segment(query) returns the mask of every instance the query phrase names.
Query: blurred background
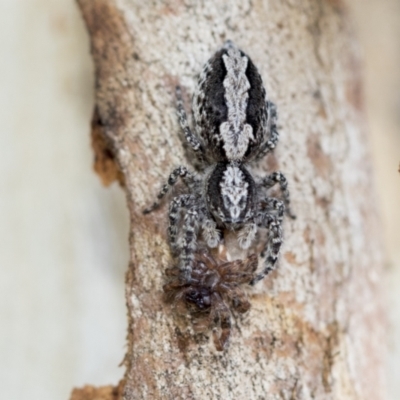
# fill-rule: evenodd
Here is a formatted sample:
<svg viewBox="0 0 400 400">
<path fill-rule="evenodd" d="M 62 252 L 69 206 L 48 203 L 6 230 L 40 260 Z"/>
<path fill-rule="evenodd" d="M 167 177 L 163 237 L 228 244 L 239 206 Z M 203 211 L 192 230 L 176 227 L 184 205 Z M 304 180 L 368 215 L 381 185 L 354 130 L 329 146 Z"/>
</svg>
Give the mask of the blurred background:
<svg viewBox="0 0 400 400">
<path fill-rule="evenodd" d="M 72 388 L 88 383 L 96 385 L 116 384 L 123 374 L 123 369 L 118 367 L 124 355 L 125 331 L 124 273 L 128 262 L 128 218 L 123 191 L 115 184 L 106 190 L 92 171 L 92 154 L 90 146 L 89 127 L 93 103 L 93 74 L 87 35 L 74 0 L 0 0 L 0 124 L 0 366 L 1 398 L 40 400 L 68 399 Z M 400 156 L 400 0 L 347 0 L 364 54 L 365 99 L 370 135 L 370 146 L 375 166 L 376 185 L 385 228 L 382 232 L 387 248 L 386 288 L 388 310 L 390 315 L 387 372 L 390 399 L 400 399 L 400 233 L 400 177 L 398 171 Z"/>
</svg>

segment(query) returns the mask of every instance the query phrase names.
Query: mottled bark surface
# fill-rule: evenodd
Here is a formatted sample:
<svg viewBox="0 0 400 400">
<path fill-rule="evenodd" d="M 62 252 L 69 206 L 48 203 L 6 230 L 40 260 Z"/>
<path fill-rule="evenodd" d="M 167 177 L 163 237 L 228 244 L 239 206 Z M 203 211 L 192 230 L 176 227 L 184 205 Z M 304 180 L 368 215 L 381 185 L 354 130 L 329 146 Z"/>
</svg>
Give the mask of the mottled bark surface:
<svg viewBox="0 0 400 400">
<path fill-rule="evenodd" d="M 111 172 L 124 184 L 131 218 L 130 248 L 131 258 L 126 285 L 129 326 L 125 381 L 121 393 L 125 399 L 384 399 L 382 374 L 384 318 L 381 305 L 379 280 L 382 270 L 380 227 L 371 180 L 371 169 L 363 123 L 358 49 L 340 2 L 309 0 L 232 1 L 228 2 L 194 1 L 78 0 L 89 32 L 96 77 L 96 128 L 104 137 L 122 174 Z M 173 316 L 169 307 L 162 303 L 163 270 L 171 263 L 166 237 L 166 206 L 146 217 L 141 212 L 151 201 L 172 168 L 180 164 L 190 165 L 183 153 L 174 106 L 174 87 L 179 82 L 187 99 L 191 96 L 197 74 L 206 60 L 227 39 L 231 39 L 247 52 L 259 68 L 270 97 L 279 107 L 280 140 L 276 153 L 262 161 L 253 171 L 261 175 L 279 167 L 288 178 L 297 219 L 285 221 L 285 239 L 279 269 L 249 292 L 253 308 L 245 316 L 235 319 L 230 345 L 224 353 L 217 352 L 208 338 L 194 339 L 188 326 Z"/>
</svg>

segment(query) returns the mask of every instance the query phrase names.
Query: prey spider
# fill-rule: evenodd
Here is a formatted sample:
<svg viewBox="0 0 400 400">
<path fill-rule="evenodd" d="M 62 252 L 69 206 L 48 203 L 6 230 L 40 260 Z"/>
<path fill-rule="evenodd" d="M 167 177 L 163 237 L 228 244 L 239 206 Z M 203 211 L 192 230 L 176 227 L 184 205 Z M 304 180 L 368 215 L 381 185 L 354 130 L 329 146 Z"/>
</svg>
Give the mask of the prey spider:
<svg viewBox="0 0 400 400">
<path fill-rule="evenodd" d="M 195 133 L 190 129 L 184 108 L 180 88 L 177 88 L 177 104 L 179 121 L 188 145 L 196 156 L 200 164 L 200 170 L 194 174 L 182 165 L 173 170 L 158 196 L 158 201 L 143 212 L 148 213 L 159 207 L 161 201 L 180 177 L 187 188 L 187 192 L 173 198 L 170 204 L 168 233 L 172 253 L 179 258 L 179 267 L 181 278 L 189 283 L 193 265 L 194 254 L 198 246 L 198 239 L 201 235 L 208 247 L 215 248 L 222 241 L 224 229 L 237 232 L 238 243 L 241 248 L 248 249 L 254 240 L 258 228 L 266 228 L 268 232 L 268 239 L 262 254 L 266 253 L 264 269 L 250 281 L 254 284 L 275 269 L 282 241 L 282 224 L 284 213 L 294 217 L 290 210 L 289 192 L 286 178 L 281 172 L 275 172 L 261 179 L 254 178 L 247 167 L 249 163 L 259 159 L 274 149 L 278 139 L 276 107 L 267 98 L 260 74 L 250 58 L 229 40 L 205 65 L 200 75 L 193 99 L 193 110 L 195 126 Z M 276 184 L 279 184 L 284 200 L 268 196 L 266 191 Z"/>
<path fill-rule="evenodd" d="M 257 266 L 257 256 L 253 254 L 245 260 L 238 260 L 230 262 L 216 260 L 207 250 L 203 249 L 195 253 L 192 271 L 189 282 L 183 282 L 180 278 L 180 271 L 177 267 L 166 269 L 166 275 L 172 280 L 163 287 L 167 302 L 172 303 L 179 314 L 189 314 L 193 323 L 193 327 L 196 332 L 204 332 L 209 329 L 213 329 L 213 338 L 215 346 L 218 351 L 223 350 L 229 338 L 231 330 L 231 319 L 232 311 L 239 313 L 244 313 L 249 310 L 250 305 L 245 292 L 240 286 L 249 283 L 252 279 Z"/>
</svg>

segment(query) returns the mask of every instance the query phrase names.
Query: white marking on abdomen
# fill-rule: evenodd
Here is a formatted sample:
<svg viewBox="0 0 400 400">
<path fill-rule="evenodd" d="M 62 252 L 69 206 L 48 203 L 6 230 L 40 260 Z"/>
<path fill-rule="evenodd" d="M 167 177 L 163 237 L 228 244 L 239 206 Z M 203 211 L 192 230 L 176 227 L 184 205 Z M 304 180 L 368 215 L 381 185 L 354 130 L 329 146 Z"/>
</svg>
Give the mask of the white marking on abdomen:
<svg viewBox="0 0 400 400">
<path fill-rule="evenodd" d="M 227 121 L 221 124 L 220 129 L 221 136 L 224 143 L 223 147 L 228 158 L 232 160 L 239 160 L 243 157 L 248 147 L 250 140 L 254 140 L 253 130 L 251 126 L 245 122 L 249 94 L 250 84 L 245 73 L 248 63 L 248 58 L 245 56 L 242 57 L 239 50 L 235 47 L 230 47 L 227 54 L 223 54 L 223 59 L 227 72 L 223 85 L 225 89 L 225 98 L 227 109 Z"/>
</svg>

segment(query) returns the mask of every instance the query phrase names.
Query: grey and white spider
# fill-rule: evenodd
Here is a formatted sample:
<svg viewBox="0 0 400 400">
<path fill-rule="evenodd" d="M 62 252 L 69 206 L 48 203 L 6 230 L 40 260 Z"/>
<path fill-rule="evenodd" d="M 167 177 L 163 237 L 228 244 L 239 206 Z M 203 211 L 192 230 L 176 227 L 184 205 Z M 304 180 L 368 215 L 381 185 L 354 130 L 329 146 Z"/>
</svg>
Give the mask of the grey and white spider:
<svg viewBox="0 0 400 400">
<path fill-rule="evenodd" d="M 224 229 L 237 231 L 239 247 L 247 250 L 254 240 L 258 227 L 268 229 L 268 239 L 262 254 L 266 253 L 265 265 L 261 272 L 251 281 L 253 285 L 275 269 L 282 241 L 282 222 L 285 210 L 292 217 L 289 206 L 289 193 L 286 179 L 282 173 L 275 172 L 261 179 L 254 179 L 248 169 L 248 163 L 259 159 L 274 149 L 278 139 L 276 107 L 267 98 L 260 74 L 250 58 L 229 40 L 205 65 L 200 75 L 193 99 L 193 110 L 195 126 L 195 133 L 190 130 L 179 87 L 177 90 L 177 104 L 179 121 L 188 144 L 200 163 L 201 169 L 198 173 L 190 172 L 185 166 L 180 166 L 172 171 L 167 182 L 158 195 L 158 201 L 143 212 L 148 213 L 159 207 L 161 201 L 180 177 L 187 188 L 187 192 L 172 199 L 169 210 L 169 235 L 171 250 L 179 259 L 179 267 L 184 281 L 190 280 L 194 256 L 200 236 L 210 248 L 214 248 L 222 241 Z M 267 196 L 267 190 L 278 183 L 283 194 L 283 200 Z"/>
</svg>

